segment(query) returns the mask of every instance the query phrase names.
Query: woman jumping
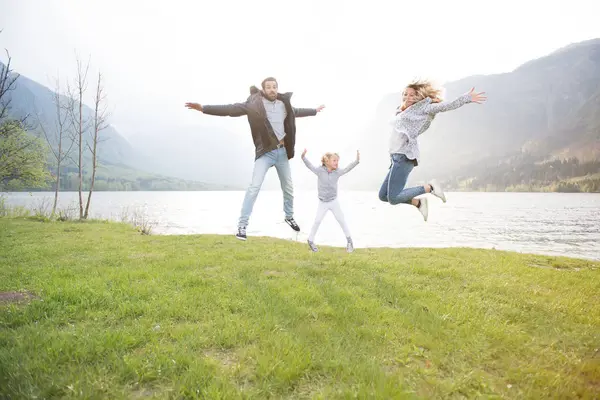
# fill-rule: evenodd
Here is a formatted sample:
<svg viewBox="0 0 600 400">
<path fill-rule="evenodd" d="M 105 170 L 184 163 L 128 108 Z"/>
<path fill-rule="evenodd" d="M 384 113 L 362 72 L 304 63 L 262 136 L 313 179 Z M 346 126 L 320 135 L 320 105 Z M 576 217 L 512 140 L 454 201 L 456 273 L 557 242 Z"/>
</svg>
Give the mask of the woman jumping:
<svg viewBox="0 0 600 400">
<path fill-rule="evenodd" d="M 469 92 L 450 102 L 443 102 L 440 97 L 441 91 L 427 81 L 417 81 L 408 85 L 403 92 L 403 103 L 396 111 L 394 125 L 389 144 L 389 151 L 391 158 L 391 165 L 379 192 L 380 200 L 394 205 L 403 203 L 412 205 L 418 208 L 426 222 L 428 215 L 428 207 L 427 198 L 416 199 L 416 197 L 429 192 L 446 203 L 446 198 L 440 184 L 434 179 L 424 186 L 404 189 L 408 178 L 414 167 L 418 165 L 420 155 L 417 138 L 429 128 L 432 121 L 437 113 L 456 109 L 468 103 L 482 103 L 487 99 L 483 92 L 474 94 L 474 88 Z"/>
</svg>

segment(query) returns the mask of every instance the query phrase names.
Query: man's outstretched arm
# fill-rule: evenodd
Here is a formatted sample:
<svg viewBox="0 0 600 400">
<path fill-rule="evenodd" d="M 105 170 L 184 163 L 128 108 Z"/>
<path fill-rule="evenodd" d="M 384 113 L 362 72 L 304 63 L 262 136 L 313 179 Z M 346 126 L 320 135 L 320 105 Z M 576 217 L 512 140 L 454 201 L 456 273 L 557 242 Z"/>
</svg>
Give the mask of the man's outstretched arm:
<svg viewBox="0 0 600 400">
<path fill-rule="evenodd" d="M 325 107 L 323 104 L 315 109 L 311 108 L 294 108 L 294 113 L 297 119 L 298 118 L 310 116 L 315 116 L 317 113 L 322 111 Z"/>
<path fill-rule="evenodd" d="M 186 103 L 185 106 L 190 109 L 196 110 L 208 115 L 223 116 L 237 117 L 242 116 L 247 114 L 246 107 L 245 103 L 238 103 L 226 105 L 202 105 L 198 103 Z"/>
</svg>

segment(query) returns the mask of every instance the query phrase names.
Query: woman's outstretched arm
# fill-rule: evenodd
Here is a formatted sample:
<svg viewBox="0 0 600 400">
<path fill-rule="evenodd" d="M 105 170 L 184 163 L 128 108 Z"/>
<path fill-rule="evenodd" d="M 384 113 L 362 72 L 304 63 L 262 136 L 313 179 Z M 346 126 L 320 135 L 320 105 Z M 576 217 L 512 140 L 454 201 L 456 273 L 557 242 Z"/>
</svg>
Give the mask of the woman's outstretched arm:
<svg viewBox="0 0 600 400">
<path fill-rule="evenodd" d="M 488 97 L 484 96 L 485 92 L 477 93 L 474 92 L 474 88 L 472 88 L 471 91 L 463 95 L 452 101 L 447 102 L 433 103 L 429 103 L 424 106 L 424 111 L 429 114 L 436 114 L 436 113 L 448 111 L 456 109 L 464 105 L 472 102 L 476 103 L 480 103 L 484 102 Z"/>
</svg>

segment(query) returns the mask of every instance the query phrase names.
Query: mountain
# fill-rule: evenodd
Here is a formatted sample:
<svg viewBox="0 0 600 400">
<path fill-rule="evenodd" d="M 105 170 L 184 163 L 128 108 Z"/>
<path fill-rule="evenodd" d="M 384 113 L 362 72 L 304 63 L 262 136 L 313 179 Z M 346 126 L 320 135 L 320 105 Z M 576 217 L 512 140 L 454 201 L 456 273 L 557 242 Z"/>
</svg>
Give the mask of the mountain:
<svg viewBox="0 0 600 400">
<path fill-rule="evenodd" d="M 53 129 L 56 118 L 56 110 L 53 102 L 54 96 L 54 92 L 48 88 L 22 75 L 20 75 L 15 84 L 15 90 L 9 92 L 11 102 L 10 117 L 19 119 L 29 114 L 28 121 L 35 126 L 39 121 L 49 132 Z M 105 163 L 112 164 L 121 164 L 125 163 L 127 159 L 131 157 L 134 151 L 129 142 L 110 125 L 100 133 L 105 140 L 99 148 L 99 160 Z M 84 105 L 83 110 L 83 119 L 92 119 L 94 113 L 92 109 Z"/>
<path fill-rule="evenodd" d="M 213 185 L 221 185 L 225 183 L 230 186 L 244 189 L 250 176 L 247 169 L 239 167 L 243 165 L 251 168 L 253 161 L 254 150 L 247 126 L 243 126 L 238 134 L 218 126 L 204 125 L 187 126 L 173 120 L 171 125 L 155 126 L 133 134 L 127 138 L 136 150 L 136 154 L 131 158 L 129 164 L 139 169 L 151 172 L 164 174 L 190 180 L 198 180 Z M 242 123 L 248 123 L 240 119 Z"/>
<path fill-rule="evenodd" d="M 97 190 L 221 190 L 238 189 L 228 184 L 199 182 L 192 176 L 185 176 L 182 169 L 169 169 L 166 163 L 159 161 L 165 158 L 158 157 L 147 149 L 140 149 L 135 147 L 110 124 L 106 129 L 101 131 L 102 142 L 99 146 L 98 155 L 99 165 L 96 186 Z M 44 127 L 53 141 L 53 131 L 56 120 L 56 111 L 54 103 L 54 92 L 45 86 L 24 76 L 20 75 L 15 84 L 15 89 L 9 92 L 10 102 L 9 118 L 20 119 L 28 115 L 28 124 L 33 126 L 33 133 L 43 137 L 40 125 Z M 66 165 L 63 171 L 65 175 L 62 181 L 63 189 L 72 190 L 76 188 L 72 183 L 76 168 L 71 165 Z M 92 119 L 94 112 L 90 107 L 83 105 L 83 119 Z M 91 165 L 90 154 L 86 152 L 84 174 L 89 176 Z M 70 139 L 66 139 L 65 149 L 70 146 Z"/>
<path fill-rule="evenodd" d="M 412 183 L 422 182 L 433 177 L 455 183 L 457 178 L 464 180 L 474 179 L 499 165 L 528 166 L 547 163 L 555 159 L 577 158 L 580 163 L 591 163 L 600 159 L 600 38 L 570 45 L 539 59 L 530 61 L 508 73 L 484 76 L 473 76 L 445 84 L 446 99 L 451 100 L 471 89 L 487 92 L 488 100 L 484 105 L 471 104 L 450 112 L 438 114 L 430 129 L 419 138 L 422 160 L 411 176 Z M 380 102 L 375 117 L 364 136 L 363 147 L 371 157 L 382 160 L 363 174 L 363 186 L 376 187 L 385 175 L 388 163 L 387 144 L 391 127 L 388 123 L 401 99 L 401 93 L 394 93 L 387 96 Z"/>
</svg>

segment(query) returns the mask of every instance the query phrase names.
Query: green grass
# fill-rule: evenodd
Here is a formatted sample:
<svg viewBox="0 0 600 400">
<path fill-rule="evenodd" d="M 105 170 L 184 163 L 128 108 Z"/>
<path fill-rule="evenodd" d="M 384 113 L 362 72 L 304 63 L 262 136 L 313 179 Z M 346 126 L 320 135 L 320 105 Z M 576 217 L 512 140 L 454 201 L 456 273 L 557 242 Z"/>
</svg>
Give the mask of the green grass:
<svg viewBox="0 0 600 400">
<path fill-rule="evenodd" d="M 341 249 L 324 247 L 313 255 L 303 243 L 255 237 L 243 243 L 230 236 L 143 236 L 125 224 L 40 222 L 29 219 L 0 218 L 0 292 L 26 290 L 39 297 L 26 303 L 0 305 L 0 398 L 94 398 L 98 399 L 141 398 L 384 398 L 600 398 L 600 264 L 591 261 L 470 249 L 360 249 L 349 255 Z"/>
</svg>

